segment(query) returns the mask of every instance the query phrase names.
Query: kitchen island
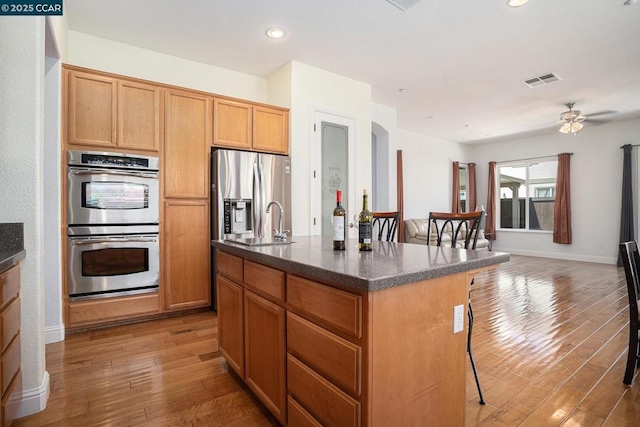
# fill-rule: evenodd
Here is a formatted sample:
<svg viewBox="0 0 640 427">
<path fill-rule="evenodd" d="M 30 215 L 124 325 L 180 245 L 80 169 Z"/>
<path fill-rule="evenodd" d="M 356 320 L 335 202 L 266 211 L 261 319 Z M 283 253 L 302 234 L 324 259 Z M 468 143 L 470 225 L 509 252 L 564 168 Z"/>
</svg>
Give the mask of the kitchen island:
<svg viewBox="0 0 640 427">
<path fill-rule="evenodd" d="M 508 254 L 376 241 L 372 252 L 358 252 L 356 240 L 347 240 L 347 251 L 333 251 L 330 237 L 295 237 L 290 245 L 248 246 L 226 241 L 211 241 L 217 252 L 217 279 L 219 340 L 220 350 L 231 368 L 241 377 L 283 425 L 390 426 L 463 426 L 465 409 L 466 337 L 466 315 L 463 329 L 454 334 L 454 306 L 461 306 L 466 313 L 470 281 L 475 273 L 509 260 Z"/>
</svg>

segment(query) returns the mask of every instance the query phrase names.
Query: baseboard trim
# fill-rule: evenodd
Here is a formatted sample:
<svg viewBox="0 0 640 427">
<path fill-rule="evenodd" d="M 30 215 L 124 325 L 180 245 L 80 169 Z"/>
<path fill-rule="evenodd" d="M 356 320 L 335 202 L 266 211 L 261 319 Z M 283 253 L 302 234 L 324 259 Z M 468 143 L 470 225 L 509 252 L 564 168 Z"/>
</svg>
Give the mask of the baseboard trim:
<svg viewBox="0 0 640 427">
<path fill-rule="evenodd" d="M 604 257 L 596 256 L 575 254 L 546 252 L 517 249 L 505 248 L 499 248 L 494 246 L 492 251 L 499 252 L 506 252 L 515 255 L 538 257 L 555 259 L 559 259 L 577 261 L 590 262 L 604 264 L 617 264 L 617 258 Z"/>
<path fill-rule="evenodd" d="M 28 390 L 23 390 L 20 398 L 21 402 L 16 414 L 16 418 L 20 418 L 40 412 L 46 409 L 47 403 L 50 393 L 50 376 L 46 370 L 44 376 L 42 383 L 39 388 Z"/>
<path fill-rule="evenodd" d="M 45 344 L 49 344 L 64 341 L 65 337 L 65 328 L 64 324 L 48 327 L 45 328 Z"/>
</svg>

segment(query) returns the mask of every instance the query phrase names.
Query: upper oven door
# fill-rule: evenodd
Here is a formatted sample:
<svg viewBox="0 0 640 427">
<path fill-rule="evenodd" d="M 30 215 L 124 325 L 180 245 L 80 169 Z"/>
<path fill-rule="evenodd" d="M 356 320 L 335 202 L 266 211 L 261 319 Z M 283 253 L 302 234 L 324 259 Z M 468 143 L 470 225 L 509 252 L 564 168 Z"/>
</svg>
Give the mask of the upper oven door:
<svg viewBox="0 0 640 427">
<path fill-rule="evenodd" d="M 157 224 L 159 220 L 159 185 L 157 172 L 126 171 L 92 168 L 86 168 L 68 167 L 68 225 L 124 224 Z"/>
</svg>

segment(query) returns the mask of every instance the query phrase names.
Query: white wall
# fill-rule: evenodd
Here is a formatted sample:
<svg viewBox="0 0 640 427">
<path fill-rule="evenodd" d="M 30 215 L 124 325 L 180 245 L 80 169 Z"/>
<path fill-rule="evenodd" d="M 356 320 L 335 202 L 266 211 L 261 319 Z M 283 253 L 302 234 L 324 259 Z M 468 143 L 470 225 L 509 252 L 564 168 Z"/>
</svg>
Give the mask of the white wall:
<svg viewBox="0 0 640 427">
<path fill-rule="evenodd" d="M 588 125 L 575 136 L 555 132 L 545 135 L 469 147 L 470 158 L 477 163 L 478 201 L 486 205 L 488 161 L 502 161 L 541 156 L 556 155 L 563 152 L 573 152 L 571 159 L 571 190 L 573 243 L 569 245 L 554 244 L 550 233 L 514 231 L 499 231 L 493 246 L 494 250 L 519 254 L 607 263 L 615 263 L 617 258 L 620 220 L 622 169 L 622 151 L 619 147 L 627 143 L 640 144 L 640 119 L 597 126 Z"/>
<path fill-rule="evenodd" d="M 26 258 L 22 263 L 21 272 L 21 339 L 23 387 L 23 401 L 18 415 L 24 415 L 45 409 L 49 390 L 48 374 L 45 369 L 43 249 L 44 245 L 43 168 L 44 120 L 45 25 L 44 17 L 5 18 L 0 26 L 0 79 L 3 83 L 0 88 L 0 222 L 24 222 Z"/>
<path fill-rule="evenodd" d="M 69 54 L 68 63 L 74 65 L 117 74 L 223 95 L 259 102 L 267 103 L 267 80 L 262 78 L 184 59 L 92 36 L 74 31 L 69 31 Z"/>
<path fill-rule="evenodd" d="M 467 147 L 441 139 L 397 128 L 396 113 L 394 109 L 385 106 L 373 104 L 373 121 L 383 127 L 389 134 L 389 209 L 393 209 L 396 204 L 396 150 L 402 150 L 403 165 L 404 209 L 404 219 L 427 218 L 430 211 L 451 212 L 451 195 L 452 161 L 467 161 Z"/>
<path fill-rule="evenodd" d="M 313 128 L 314 112 L 319 111 L 353 119 L 355 123 L 355 138 L 357 162 L 356 189 L 371 188 L 371 89 L 370 85 L 294 61 L 291 65 L 290 151 L 292 162 L 292 193 L 293 197 L 292 216 L 292 227 L 295 235 L 309 235 L 311 228 L 311 203 L 310 199 L 311 175 L 310 156 L 313 143 Z"/>
</svg>

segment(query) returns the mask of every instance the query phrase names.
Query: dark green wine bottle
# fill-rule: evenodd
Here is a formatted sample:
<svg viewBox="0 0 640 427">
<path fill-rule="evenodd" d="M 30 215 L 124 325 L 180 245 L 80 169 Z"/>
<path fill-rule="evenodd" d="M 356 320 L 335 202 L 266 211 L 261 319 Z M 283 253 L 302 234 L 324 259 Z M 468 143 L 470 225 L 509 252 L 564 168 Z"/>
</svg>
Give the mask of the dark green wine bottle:
<svg viewBox="0 0 640 427">
<path fill-rule="evenodd" d="M 373 218 L 371 213 L 368 209 L 368 199 L 367 190 L 365 189 L 363 193 L 363 207 L 360 213 L 358 218 L 359 224 L 358 231 L 359 229 L 359 251 L 372 251 L 372 224 Z"/>
</svg>

